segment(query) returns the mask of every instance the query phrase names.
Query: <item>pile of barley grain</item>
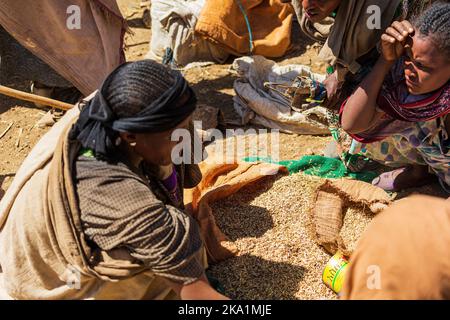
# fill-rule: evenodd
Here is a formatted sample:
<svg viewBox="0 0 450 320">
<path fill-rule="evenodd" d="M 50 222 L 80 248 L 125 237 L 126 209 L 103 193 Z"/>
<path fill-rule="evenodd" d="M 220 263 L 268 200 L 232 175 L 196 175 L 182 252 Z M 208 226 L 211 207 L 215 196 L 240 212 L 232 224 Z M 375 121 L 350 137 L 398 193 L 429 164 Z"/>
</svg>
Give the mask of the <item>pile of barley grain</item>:
<svg viewBox="0 0 450 320">
<path fill-rule="evenodd" d="M 314 193 L 323 180 L 319 178 L 300 174 L 295 174 L 290 176 L 275 176 L 243 189 L 235 195 L 213 204 L 213 210 L 217 223 L 221 229 L 238 248 L 240 252 L 238 256 L 212 266 L 211 275 L 217 278 L 223 286 L 227 295 L 234 299 L 336 299 L 336 295 L 322 283 L 322 272 L 330 256 L 317 245 L 312 238 L 309 211 Z M 352 229 L 351 223 L 361 224 L 361 228 L 365 228 L 365 221 L 361 221 L 356 209 L 347 213 L 347 228 Z M 357 235 L 352 235 L 346 228 L 342 233 L 350 234 L 345 239 L 352 242 Z"/>
<path fill-rule="evenodd" d="M 358 240 L 370 222 L 371 222 L 374 215 L 367 207 L 350 207 L 346 212 L 344 218 L 344 222 L 340 234 L 346 246 L 349 251 L 354 251 L 356 247 Z"/>
</svg>

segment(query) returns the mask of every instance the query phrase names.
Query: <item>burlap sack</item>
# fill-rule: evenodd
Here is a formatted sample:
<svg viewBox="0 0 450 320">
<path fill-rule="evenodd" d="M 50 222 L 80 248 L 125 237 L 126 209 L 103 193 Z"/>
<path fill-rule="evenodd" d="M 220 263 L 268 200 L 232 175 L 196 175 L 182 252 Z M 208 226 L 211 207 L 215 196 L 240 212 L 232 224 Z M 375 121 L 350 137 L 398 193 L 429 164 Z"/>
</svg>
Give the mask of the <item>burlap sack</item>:
<svg viewBox="0 0 450 320">
<path fill-rule="evenodd" d="M 340 232 L 343 227 L 345 212 L 349 207 L 356 206 L 365 206 L 375 215 L 389 206 L 392 201 L 390 196 L 382 189 L 365 182 L 345 179 L 339 180 L 326 180 L 318 189 L 315 196 L 315 200 L 310 212 L 312 221 L 313 231 L 315 241 L 329 253 L 333 255 L 339 250 L 345 255 L 350 256 L 352 253 L 340 235 Z"/>
</svg>

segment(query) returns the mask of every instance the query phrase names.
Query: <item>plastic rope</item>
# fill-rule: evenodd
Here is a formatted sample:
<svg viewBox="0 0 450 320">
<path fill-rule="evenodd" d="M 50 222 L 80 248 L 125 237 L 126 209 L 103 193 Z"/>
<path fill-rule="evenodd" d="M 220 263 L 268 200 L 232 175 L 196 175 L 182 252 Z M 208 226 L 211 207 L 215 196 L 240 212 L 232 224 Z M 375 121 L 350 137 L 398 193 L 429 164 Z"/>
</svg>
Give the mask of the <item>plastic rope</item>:
<svg viewBox="0 0 450 320">
<path fill-rule="evenodd" d="M 246 12 L 242 4 L 241 0 L 236 0 L 237 3 L 244 17 L 247 27 L 249 34 L 250 53 L 251 55 L 253 52 L 253 38 L 251 26 Z"/>
</svg>

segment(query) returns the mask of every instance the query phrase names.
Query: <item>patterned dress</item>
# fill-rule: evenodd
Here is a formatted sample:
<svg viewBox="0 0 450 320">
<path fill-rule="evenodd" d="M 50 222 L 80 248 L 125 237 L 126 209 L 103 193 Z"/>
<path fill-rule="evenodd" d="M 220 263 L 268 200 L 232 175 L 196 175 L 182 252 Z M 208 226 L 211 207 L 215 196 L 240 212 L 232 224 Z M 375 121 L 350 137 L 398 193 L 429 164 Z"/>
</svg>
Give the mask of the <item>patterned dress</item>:
<svg viewBox="0 0 450 320">
<path fill-rule="evenodd" d="M 425 122 L 412 123 L 401 132 L 380 141 L 367 144 L 361 144 L 362 153 L 369 158 L 383 163 L 388 166 L 399 167 L 411 164 L 428 165 L 431 171 L 438 176 L 442 186 L 446 191 L 450 192 L 450 142 L 449 135 L 445 127 L 443 118 L 438 119 Z"/>
</svg>

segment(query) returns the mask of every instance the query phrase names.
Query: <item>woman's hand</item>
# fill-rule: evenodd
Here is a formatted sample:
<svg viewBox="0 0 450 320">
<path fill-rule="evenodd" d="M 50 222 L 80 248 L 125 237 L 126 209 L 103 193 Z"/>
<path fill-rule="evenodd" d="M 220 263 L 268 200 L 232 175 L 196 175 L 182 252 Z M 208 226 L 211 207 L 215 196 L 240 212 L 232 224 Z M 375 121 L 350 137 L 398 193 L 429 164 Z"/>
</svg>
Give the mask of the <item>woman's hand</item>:
<svg viewBox="0 0 450 320">
<path fill-rule="evenodd" d="M 169 285 L 177 294 L 182 300 L 230 300 L 229 298 L 219 293 L 211 287 L 205 275 L 202 275 L 198 280 L 188 285 L 184 285 L 165 279 Z"/>
<path fill-rule="evenodd" d="M 393 22 L 391 26 L 387 28 L 385 32 L 381 38 L 382 42 L 381 43 L 382 55 L 385 60 L 390 62 L 395 61 L 400 58 L 403 54 L 405 49 L 405 45 L 408 38 L 410 36 L 414 33 L 414 29 L 410 22 L 405 20 L 401 22 L 397 21 Z"/>
<path fill-rule="evenodd" d="M 337 70 L 330 74 L 329 74 L 323 83 L 325 85 L 327 92 L 327 96 L 330 101 L 334 99 L 337 93 L 339 84 L 337 76 Z"/>
</svg>

